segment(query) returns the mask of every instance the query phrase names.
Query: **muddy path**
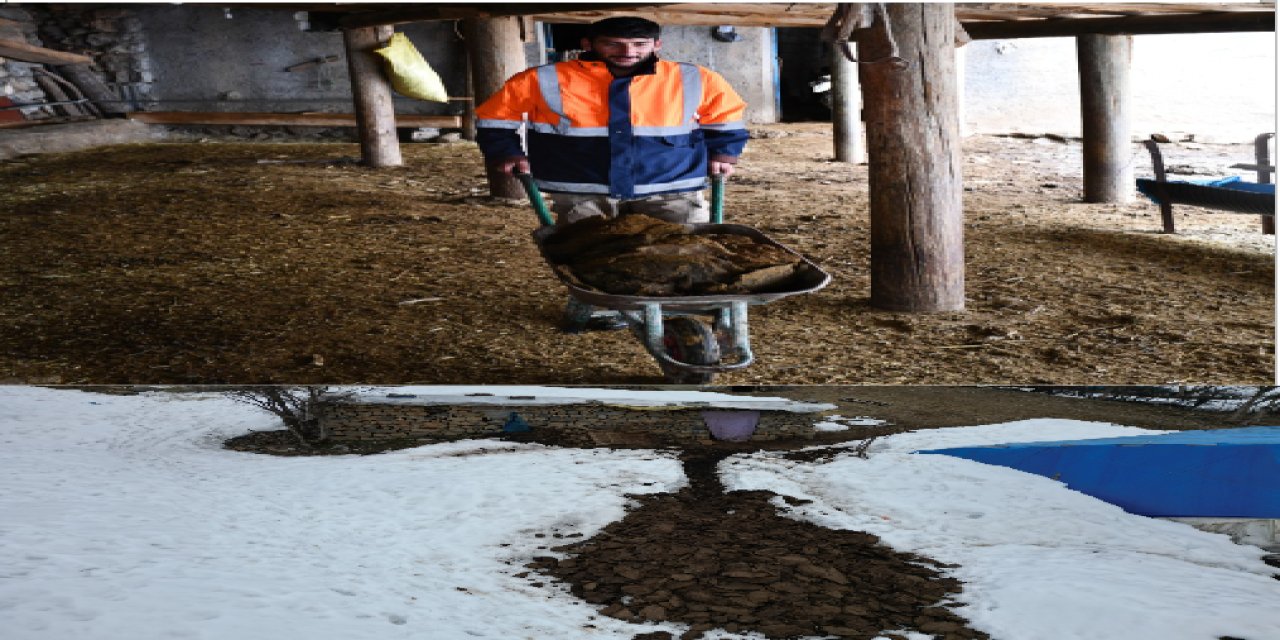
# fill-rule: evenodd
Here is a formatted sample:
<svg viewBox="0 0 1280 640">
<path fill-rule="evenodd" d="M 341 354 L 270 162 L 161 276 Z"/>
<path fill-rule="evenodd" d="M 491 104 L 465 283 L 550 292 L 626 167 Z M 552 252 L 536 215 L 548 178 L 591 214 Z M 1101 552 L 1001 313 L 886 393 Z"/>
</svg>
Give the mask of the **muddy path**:
<svg viewBox="0 0 1280 640">
<path fill-rule="evenodd" d="M 945 575 L 946 566 L 918 555 L 895 552 L 868 533 L 828 529 L 784 517 L 770 501 L 778 496 L 764 491 L 725 491 L 717 475 L 717 464 L 734 452 L 721 448 L 684 449 L 680 455 L 690 484 L 675 494 L 639 497 L 639 506 L 592 538 L 552 548 L 566 557 L 535 557 L 523 578 L 536 581 L 549 576 L 567 584 L 574 595 L 602 608 L 600 614 L 628 621 L 668 621 L 692 625 L 680 638 L 696 639 L 715 627 L 737 633 L 755 632 L 773 639 L 820 636 L 871 640 L 885 632 L 920 631 L 941 639 L 987 639 L 941 602 L 962 590 L 962 583 Z M 642 636 L 653 639 L 672 637 L 661 631 Z M 885 637 L 905 637 L 905 633 L 890 633 Z"/>
</svg>

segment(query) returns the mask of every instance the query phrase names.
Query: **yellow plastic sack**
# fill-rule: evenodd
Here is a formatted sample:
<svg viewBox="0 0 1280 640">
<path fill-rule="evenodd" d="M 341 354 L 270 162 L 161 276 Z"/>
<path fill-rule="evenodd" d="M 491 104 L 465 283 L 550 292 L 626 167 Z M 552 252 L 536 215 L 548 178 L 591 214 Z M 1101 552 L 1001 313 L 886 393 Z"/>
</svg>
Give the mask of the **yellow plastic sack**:
<svg viewBox="0 0 1280 640">
<path fill-rule="evenodd" d="M 393 89 L 404 96 L 435 102 L 448 102 L 448 96 L 440 77 L 430 66 L 413 44 L 404 34 L 398 32 L 393 34 L 387 45 L 373 51 L 384 59 Z"/>
</svg>

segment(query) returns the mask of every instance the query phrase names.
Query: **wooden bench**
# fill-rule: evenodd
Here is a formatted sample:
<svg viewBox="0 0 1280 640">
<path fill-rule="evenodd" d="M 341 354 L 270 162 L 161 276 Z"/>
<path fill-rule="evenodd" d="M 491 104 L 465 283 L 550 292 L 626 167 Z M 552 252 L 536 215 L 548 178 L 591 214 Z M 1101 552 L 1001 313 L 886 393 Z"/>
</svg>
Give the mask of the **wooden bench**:
<svg viewBox="0 0 1280 640">
<path fill-rule="evenodd" d="M 1160 207 L 1164 233 L 1176 233 L 1172 208 L 1174 204 L 1183 204 L 1218 210 L 1261 215 L 1263 233 L 1274 234 L 1275 197 L 1274 188 L 1269 192 L 1256 186 L 1272 184 L 1272 176 L 1275 171 L 1270 158 L 1270 141 L 1275 133 L 1263 133 L 1255 139 L 1255 163 L 1234 165 L 1232 167 L 1257 171 L 1258 182 L 1219 186 L 1168 180 L 1162 155 L 1157 142 L 1153 140 L 1143 141 L 1151 156 L 1155 179 L 1137 179 L 1138 190 L 1153 199 Z"/>
</svg>

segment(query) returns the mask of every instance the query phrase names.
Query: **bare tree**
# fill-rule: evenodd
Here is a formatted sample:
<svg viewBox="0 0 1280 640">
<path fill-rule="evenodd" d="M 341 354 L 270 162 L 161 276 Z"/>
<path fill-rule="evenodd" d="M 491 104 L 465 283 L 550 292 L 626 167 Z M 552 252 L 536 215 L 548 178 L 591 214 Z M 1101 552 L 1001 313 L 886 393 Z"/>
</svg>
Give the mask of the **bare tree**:
<svg viewBox="0 0 1280 640">
<path fill-rule="evenodd" d="M 279 417 L 289 431 L 304 448 L 310 448 L 314 444 L 327 438 L 327 434 L 323 432 L 318 416 L 321 397 L 329 388 L 316 386 L 300 387 L 268 386 L 256 386 L 254 387 L 243 387 L 226 392 L 226 396 L 235 401 L 262 409 Z"/>
</svg>

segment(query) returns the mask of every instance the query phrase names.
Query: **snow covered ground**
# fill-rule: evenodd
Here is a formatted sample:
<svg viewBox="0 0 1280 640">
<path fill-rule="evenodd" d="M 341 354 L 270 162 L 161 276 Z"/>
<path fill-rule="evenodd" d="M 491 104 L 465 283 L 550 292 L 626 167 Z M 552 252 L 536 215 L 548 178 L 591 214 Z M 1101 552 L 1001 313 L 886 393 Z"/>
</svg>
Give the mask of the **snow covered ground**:
<svg viewBox="0 0 1280 640">
<path fill-rule="evenodd" d="M 275 429 L 274 417 L 214 394 L 107 395 L 27 387 L 0 387 L 0 636 L 9 640 L 183 638 L 305 639 L 624 638 L 655 629 L 682 632 L 681 625 L 634 625 L 602 616 L 554 584 L 538 587 L 513 577 L 527 559 L 560 542 L 554 534 L 590 536 L 623 514 L 628 494 L 674 491 L 685 483 L 678 461 L 669 452 L 564 449 L 493 441 L 464 441 L 362 457 L 282 458 L 223 450 L 221 440 L 253 430 Z M 825 526 L 869 530 L 893 546 L 962 565 L 953 572 L 966 583 L 961 612 L 977 627 L 1005 640 L 1280 638 L 1280 586 L 1258 550 L 1178 524 L 1133 516 L 1045 478 L 947 456 L 910 453 L 918 449 L 1014 441 L 1121 436 L 1144 430 L 1056 419 L 899 434 L 877 440 L 868 459 L 842 457 L 826 464 L 790 462 L 768 452 L 734 456 L 721 469 L 730 488 L 763 489 L 815 500 L 795 513 Z"/>
</svg>

